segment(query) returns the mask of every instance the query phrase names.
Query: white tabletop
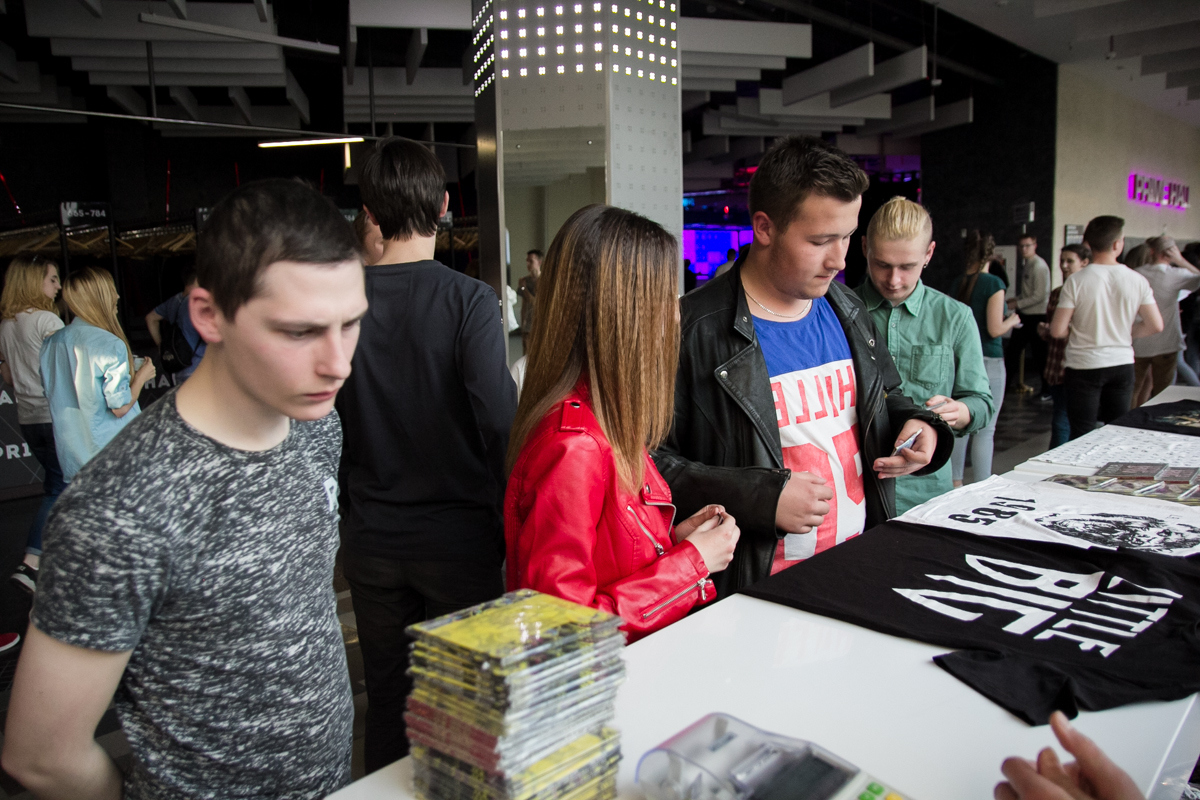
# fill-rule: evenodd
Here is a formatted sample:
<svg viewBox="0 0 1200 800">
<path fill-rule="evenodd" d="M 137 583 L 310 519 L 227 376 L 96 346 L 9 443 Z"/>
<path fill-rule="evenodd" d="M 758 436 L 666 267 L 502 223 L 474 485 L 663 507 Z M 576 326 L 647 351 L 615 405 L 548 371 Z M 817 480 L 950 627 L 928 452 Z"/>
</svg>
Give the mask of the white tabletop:
<svg viewBox="0 0 1200 800">
<path fill-rule="evenodd" d="M 638 759 L 651 748 L 705 714 L 721 710 L 763 729 L 815 741 L 917 800 L 986 800 L 1000 778 L 999 763 L 1010 754 L 1031 757 L 1054 739 L 1047 726 L 1030 727 L 940 669 L 931 659 L 946 649 L 874 632 L 857 626 L 740 595 L 711 606 L 625 649 L 628 677 L 618 696 L 616 723 L 622 734 L 622 762 L 618 787 L 621 798 L 640 798 L 634 780 Z M 1130 773 L 1149 800 L 1178 800 L 1200 752 L 1200 696 L 1174 702 L 1138 704 L 1096 713 L 1081 713 L 1075 724 Z M 332 800 L 408 800 L 413 797 L 411 760 L 406 758 L 331 795 Z M 1170 387 L 1150 403 L 1200 398 L 1200 388 Z M 1018 469 L 1005 477 L 1034 481 L 1047 476 Z"/>
<path fill-rule="evenodd" d="M 1048 726 L 1030 727 L 937 667 L 930 658 L 946 649 L 891 636 L 764 601 L 738 595 L 711 606 L 626 649 L 628 679 L 619 692 L 616 721 L 623 737 L 619 792 L 622 798 L 640 798 L 634 779 L 638 760 L 645 752 L 706 713 L 720 710 L 767 730 L 813 740 L 917 800 L 990 799 L 1002 759 L 1013 754 L 1030 757 L 1053 740 Z M 1144 703 L 1097 713 L 1082 713 L 1075 723 L 1131 774 L 1150 800 L 1177 800 L 1200 751 L 1200 705 L 1194 697 L 1169 703 Z M 412 798 L 411 764 L 405 759 L 332 795 L 337 800 Z"/>
</svg>

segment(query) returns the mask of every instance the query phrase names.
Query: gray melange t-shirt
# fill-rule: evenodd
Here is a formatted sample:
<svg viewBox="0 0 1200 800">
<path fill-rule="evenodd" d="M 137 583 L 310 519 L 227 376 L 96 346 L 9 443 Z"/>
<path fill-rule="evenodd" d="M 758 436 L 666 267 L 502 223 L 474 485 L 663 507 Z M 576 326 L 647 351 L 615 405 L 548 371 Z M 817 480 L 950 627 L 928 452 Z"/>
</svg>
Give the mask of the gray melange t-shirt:
<svg viewBox="0 0 1200 800">
<path fill-rule="evenodd" d="M 32 620 L 37 628 L 57 640 L 97 651 L 133 651 L 114 701 L 136 759 L 124 789 L 132 800 L 176 798 L 321 798 L 349 782 L 353 716 L 352 695 L 332 584 L 334 559 L 338 543 L 336 478 L 341 446 L 340 424 L 335 412 L 316 422 L 293 422 L 286 441 L 265 452 L 237 451 L 202 435 L 178 415 L 173 391 L 154 404 L 89 462 L 58 500 L 45 531 L 45 547 Z"/>
</svg>

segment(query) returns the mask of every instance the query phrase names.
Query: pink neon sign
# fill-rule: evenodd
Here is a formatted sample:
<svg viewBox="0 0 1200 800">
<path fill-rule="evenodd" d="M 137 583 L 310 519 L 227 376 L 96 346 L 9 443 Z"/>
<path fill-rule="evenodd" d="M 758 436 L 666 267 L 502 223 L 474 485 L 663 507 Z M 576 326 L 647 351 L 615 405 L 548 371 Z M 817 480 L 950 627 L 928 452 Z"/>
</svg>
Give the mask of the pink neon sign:
<svg viewBox="0 0 1200 800">
<path fill-rule="evenodd" d="M 1168 182 L 1163 179 L 1135 173 L 1131 173 L 1129 177 L 1129 198 L 1133 201 L 1161 207 L 1165 206 L 1170 208 L 1185 209 L 1189 208 L 1189 186 L 1176 182 Z"/>
</svg>

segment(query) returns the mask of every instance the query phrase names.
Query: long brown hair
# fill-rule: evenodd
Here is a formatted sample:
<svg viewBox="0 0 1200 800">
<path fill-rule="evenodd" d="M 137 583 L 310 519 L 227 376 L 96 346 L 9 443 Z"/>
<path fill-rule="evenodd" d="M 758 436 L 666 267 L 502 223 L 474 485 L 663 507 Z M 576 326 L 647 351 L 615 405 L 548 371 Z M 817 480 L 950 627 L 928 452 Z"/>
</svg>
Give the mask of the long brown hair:
<svg viewBox="0 0 1200 800">
<path fill-rule="evenodd" d="M 5 273 L 3 291 L 0 295 L 0 319 L 13 319 L 21 312 L 31 309 L 37 309 L 59 314 L 53 298 L 47 297 L 42 288 L 49 268 L 53 267 L 57 271 L 57 263 L 37 256 L 13 258 Z"/>
<path fill-rule="evenodd" d="M 117 318 L 117 306 L 118 294 L 111 274 L 105 270 L 93 267 L 87 267 L 70 274 L 63 285 L 63 298 L 72 313 L 86 322 L 115 335 L 125 344 L 131 377 L 134 371 L 132 355 L 128 340 Z"/>
<path fill-rule="evenodd" d="M 677 288 L 678 244 L 661 226 L 630 211 L 594 204 L 574 213 L 559 231 L 547 251 L 538 286 L 538 309 L 530 337 L 526 376 L 511 434 L 507 461 L 510 472 L 533 427 L 574 388 L 582 374 L 588 377 L 593 411 L 613 450 L 620 483 L 628 491 L 642 484 L 645 448 L 655 448 L 667 435 L 672 421 L 679 340 Z"/>
</svg>

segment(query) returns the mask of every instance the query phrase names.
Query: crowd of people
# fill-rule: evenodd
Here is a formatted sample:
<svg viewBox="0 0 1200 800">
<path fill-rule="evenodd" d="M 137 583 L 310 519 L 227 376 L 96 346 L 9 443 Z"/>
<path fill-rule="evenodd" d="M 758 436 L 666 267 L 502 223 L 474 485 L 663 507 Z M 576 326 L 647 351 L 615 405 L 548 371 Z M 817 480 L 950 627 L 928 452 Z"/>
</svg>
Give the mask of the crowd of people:
<svg viewBox="0 0 1200 800">
<path fill-rule="evenodd" d="M 871 218 L 863 241 L 868 280 L 854 290 L 838 282 L 869 180 L 847 155 L 818 139 L 790 136 L 765 153 L 749 186 L 753 239 L 720 275 L 678 299 L 679 244 L 660 225 L 629 211 L 598 205 L 580 209 L 563 225 L 521 291 L 533 301 L 521 394 L 508 370 L 500 304 L 490 287 L 434 261 L 437 224 L 448 202 L 442 165 L 424 145 L 400 138 L 383 141 L 361 169 L 362 216 L 352 229 L 329 201 L 301 183 L 278 179 L 245 184 L 216 204 L 199 238 L 194 282 L 146 317 L 158 342 L 168 321 L 188 345 L 190 377 L 139 415 L 138 393 L 155 366 L 134 358 L 116 317 L 117 291 L 103 269 L 72 271 L 62 290 L 74 320 L 65 327 L 55 311 L 58 269 L 41 259 L 14 260 L 5 279 L 0 348 L 6 380 L 15 381 L 22 429 L 46 471 L 46 493 L 19 577 L 36 596 L 5 728 L 3 767 L 40 798 L 322 797 L 349 781 L 353 704 L 331 581 L 338 549 L 356 614 L 367 689 L 365 767 L 372 772 L 408 753 L 403 705 L 411 687 L 406 626 L 526 587 L 617 614 L 629 641 L 653 634 L 706 604 L 863 533 L 960 482 L 969 446 L 977 479 L 990 475 L 991 442 L 1006 380 L 1000 338 L 1013 329 L 1048 351 L 1046 383 L 1077 437 L 1129 407 L 1137 377 L 1165 382 L 1166 339 L 1135 359 L 1133 342 L 1165 331 L 1151 273 L 1165 286 L 1190 286 L 1160 260 L 1138 272 L 1116 262 L 1124 247 L 1120 219 L 1098 217 L 1060 262 L 1067 282 L 1051 297 L 1048 270 L 1028 256 L 1015 304 L 990 270 L 985 237 L 970 237 L 965 271 L 946 295 L 921 280 L 936 247 L 932 219 L 916 202 L 894 198 Z M 1006 762 L 996 798 L 1135 798 L 1137 788 L 1059 715 L 1053 730 L 1080 764 L 1066 772 L 1052 755 Z M 123 776 L 92 736 L 113 696 L 135 760 Z"/>
</svg>

